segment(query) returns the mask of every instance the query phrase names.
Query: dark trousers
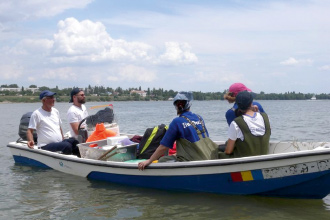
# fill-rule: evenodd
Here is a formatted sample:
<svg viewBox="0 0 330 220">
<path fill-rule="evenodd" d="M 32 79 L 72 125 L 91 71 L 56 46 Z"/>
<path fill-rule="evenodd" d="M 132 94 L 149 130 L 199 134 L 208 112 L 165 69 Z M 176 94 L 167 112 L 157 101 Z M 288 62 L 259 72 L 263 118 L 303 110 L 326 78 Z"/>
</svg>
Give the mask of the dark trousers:
<svg viewBox="0 0 330 220">
<path fill-rule="evenodd" d="M 79 143 L 76 139 L 72 138 L 68 138 L 70 139 L 65 139 L 61 142 L 56 142 L 45 145 L 46 146 L 41 147 L 41 149 L 54 152 L 61 152 L 61 153 L 69 155 L 72 154 L 76 155 L 80 157 L 80 154 L 79 149 L 77 145 Z"/>
</svg>

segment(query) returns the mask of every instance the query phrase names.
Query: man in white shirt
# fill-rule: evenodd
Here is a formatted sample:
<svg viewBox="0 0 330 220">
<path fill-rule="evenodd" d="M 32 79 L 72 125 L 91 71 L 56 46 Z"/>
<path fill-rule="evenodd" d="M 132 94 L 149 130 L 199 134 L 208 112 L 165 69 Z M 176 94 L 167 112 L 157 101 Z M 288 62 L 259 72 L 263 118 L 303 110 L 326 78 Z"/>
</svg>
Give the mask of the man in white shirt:
<svg viewBox="0 0 330 220">
<path fill-rule="evenodd" d="M 85 102 L 85 98 L 84 91 L 78 88 L 74 88 L 71 92 L 71 96 L 70 103 L 74 104 L 68 109 L 67 114 L 67 118 L 68 122 L 70 125 L 70 131 L 71 137 L 78 139 L 78 131 L 80 122 L 88 116 L 88 113 L 86 108 L 84 104 Z M 86 122 L 82 123 L 81 128 L 83 128 L 86 126 Z"/>
<path fill-rule="evenodd" d="M 55 103 L 55 97 L 56 93 L 46 90 L 41 92 L 39 97 L 42 102 L 42 106 L 38 109 L 33 112 L 30 119 L 28 128 L 27 133 L 28 147 L 33 149 L 35 144 L 33 138 L 33 131 L 36 130 L 38 139 L 37 140 L 37 147 L 40 149 L 56 152 L 61 152 L 67 154 L 77 153 L 76 145 L 75 140 L 69 139 L 64 140 L 61 125 L 61 121 L 59 113 L 57 109 L 53 107 Z"/>
<path fill-rule="evenodd" d="M 268 117 L 266 113 L 262 113 L 256 112 L 253 106 L 253 97 L 251 93 L 247 91 L 239 92 L 236 98 L 236 102 L 238 106 L 237 112 L 237 116 L 231 123 L 228 132 L 228 139 L 226 147 L 224 152 L 219 153 L 219 158 L 231 158 L 248 156 L 263 155 L 268 153 L 269 141 L 271 133 L 270 123 Z"/>
</svg>

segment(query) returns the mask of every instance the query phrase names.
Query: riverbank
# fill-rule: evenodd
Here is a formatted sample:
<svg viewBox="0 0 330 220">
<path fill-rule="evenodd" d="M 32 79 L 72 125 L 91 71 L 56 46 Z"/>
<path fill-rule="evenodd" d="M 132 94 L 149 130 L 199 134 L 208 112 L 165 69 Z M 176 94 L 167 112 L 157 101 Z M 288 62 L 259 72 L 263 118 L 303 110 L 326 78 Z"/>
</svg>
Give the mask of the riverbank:
<svg viewBox="0 0 330 220">
<path fill-rule="evenodd" d="M 127 96 L 86 96 L 86 102 L 99 102 L 120 101 L 159 101 L 157 100 L 153 100 L 144 98 L 136 99 L 135 97 Z M 39 96 L 1 96 L 0 99 L 0 104 L 13 103 L 33 103 L 40 102 Z M 69 96 L 56 96 L 56 102 L 69 102 L 70 98 Z"/>
<path fill-rule="evenodd" d="M 131 96 L 127 95 L 128 96 L 121 95 L 123 96 L 86 96 L 86 102 L 101 102 L 122 101 L 166 101 L 170 100 L 169 98 L 161 97 L 154 98 L 148 97 Z M 40 96 L 0 96 L 0 104 L 17 103 L 35 103 L 40 102 L 39 97 Z M 256 101 L 267 100 L 274 100 L 272 101 L 280 100 L 305 100 L 309 101 L 330 100 L 327 98 L 314 100 L 308 99 L 267 99 L 259 98 L 258 96 L 254 98 Z M 69 96 L 56 96 L 56 102 L 61 102 L 65 103 L 69 102 L 70 98 Z M 223 98 L 219 96 L 218 99 L 200 99 L 194 97 L 194 100 L 205 101 L 220 100 L 224 100 Z"/>
</svg>

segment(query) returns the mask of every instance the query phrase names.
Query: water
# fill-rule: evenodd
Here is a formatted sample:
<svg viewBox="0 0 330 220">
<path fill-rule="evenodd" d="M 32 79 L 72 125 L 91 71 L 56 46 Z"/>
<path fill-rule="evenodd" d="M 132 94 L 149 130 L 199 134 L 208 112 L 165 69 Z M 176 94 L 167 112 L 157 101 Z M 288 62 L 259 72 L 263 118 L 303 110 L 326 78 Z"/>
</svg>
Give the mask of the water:
<svg viewBox="0 0 330 220">
<path fill-rule="evenodd" d="M 19 104 L 0 104 L 1 137 L 0 170 L 0 219 L 162 219 L 290 219 L 330 219 L 330 194 L 322 200 L 298 200 L 252 196 L 227 196 L 211 194 L 172 192 L 151 189 L 137 188 L 90 180 L 54 171 L 25 166 L 15 165 L 6 144 L 17 139 L 19 119 L 22 115 L 39 107 L 41 103 Z M 260 101 L 270 118 L 272 130 L 271 141 L 290 141 L 294 140 L 305 141 L 330 141 L 330 118 L 328 114 L 329 101 L 320 101 Z M 162 123 L 169 124 L 175 115 L 175 111 L 171 102 L 111 102 L 114 106 L 116 117 L 122 132 L 142 134 L 146 128 L 155 126 Z M 212 139 L 219 140 L 225 140 L 228 127 L 224 118 L 225 111 L 231 106 L 226 101 L 194 101 L 192 111 L 203 116 Z M 69 103 L 56 103 L 56 108 L 60 111 L 63 124 L 63 130 L 68 131 L 66 112 L 70 105 Z M 109 103 L 86 103 L 87 107 L 100 105 Z M 98 110 L 89 110 L 89 114 L 94 114 Z"/>
</svg>

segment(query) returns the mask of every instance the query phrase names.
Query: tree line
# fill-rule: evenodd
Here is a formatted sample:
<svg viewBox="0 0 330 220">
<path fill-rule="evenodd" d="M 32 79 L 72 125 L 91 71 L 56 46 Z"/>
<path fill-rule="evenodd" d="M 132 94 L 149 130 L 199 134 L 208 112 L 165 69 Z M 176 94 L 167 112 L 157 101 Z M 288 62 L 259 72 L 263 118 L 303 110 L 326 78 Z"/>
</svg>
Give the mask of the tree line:
<svg viewBox="0 0 330 220">
<path fill-rule="evenodd" d="M 162 88 L 147 88 L 145 98 L 136 93 L 131 93 L 132 90 L 142 91 L 141 87 L 124 89 L 120 87 L 115 88 L 100 86 L 89 86 L 83 89 L 85 93 L 87 101 L 157 101 L 168 100 L 174 97 L 178 91 L 170 90 L 165 90 Z M 30 85 L 28 88 L 20 87 L 16 84 L 11 84 L 9 85 L 1 85 L 0 88 L 16 88 L 16 91 L 10 91 L 3 89 L 0 92 L 0 102 L 6 101 L 15 102 L 32 102 L 39 101 L 39 92 L 34 92 L 32 88 L 38 88 L 39 91 L 50 90 L 57 93 L 57 102 L 64 102 L 68 101 L 70 97 L 70 93 L 73 88 L 69 88 L 59 89 L 58 86 L 52 88 L 44 86 L 38 87 L 35 85 Z M 315 95 L 311 93 L 304 94 L 299 92 L 271 93 L 259 92 L 261 93 L 254 93 L 254 99 L 259 100 L 305 100 L 310 99 Z M 223 97 L 227 90 L 222 91 L 224 92 L 209 92 L 193 91 L 194 99 L 197 100 L 223 100 Z M 330 99 L 330 94 L 326 94 L 323 93 L 316 95 L 316 99 Z"/>
</svg>

